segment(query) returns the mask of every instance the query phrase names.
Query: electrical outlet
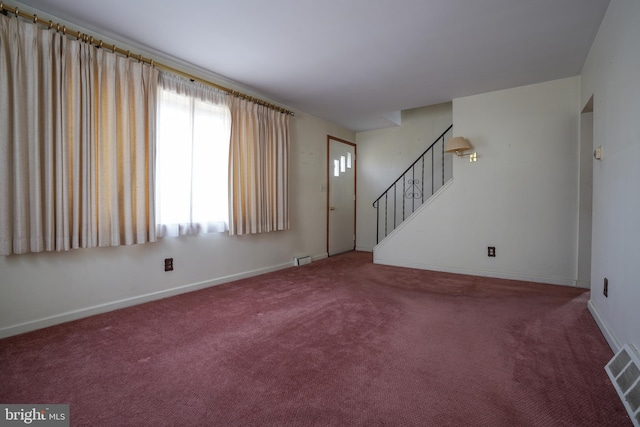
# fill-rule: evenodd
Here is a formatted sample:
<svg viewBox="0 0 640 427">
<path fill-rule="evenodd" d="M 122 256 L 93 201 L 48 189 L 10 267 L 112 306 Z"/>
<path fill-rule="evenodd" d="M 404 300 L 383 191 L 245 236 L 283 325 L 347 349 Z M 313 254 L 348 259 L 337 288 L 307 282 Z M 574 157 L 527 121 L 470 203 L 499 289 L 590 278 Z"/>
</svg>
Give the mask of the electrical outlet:
<svg viewBox="0 0 640 427">
<path fill-rule="evenodd" d="M 603 289 L 603 293 L 605 297 L 608 297 L 608 280 L 605 276 L 604 280 Z"/>
<path fill-rule="evenodd" d="M 496 248 L 494 247 L 488 247 L 488 257 L 496 257 Z"/>
<path fill-rule="evenodd" d="M 173 266 L 173 258 L 165 258 L 164 261 L 164 272 L 173 271 L 174 267 Z"/>
</svg>

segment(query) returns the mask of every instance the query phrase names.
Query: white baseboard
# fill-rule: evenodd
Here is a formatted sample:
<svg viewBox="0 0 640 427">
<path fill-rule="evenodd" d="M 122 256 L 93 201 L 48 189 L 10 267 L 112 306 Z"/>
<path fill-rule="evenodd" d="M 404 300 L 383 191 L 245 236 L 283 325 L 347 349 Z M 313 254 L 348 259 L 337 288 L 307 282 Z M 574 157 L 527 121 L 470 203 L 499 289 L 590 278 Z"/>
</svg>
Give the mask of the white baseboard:
<svg viewBox="0 0 640 427">
<path fill-rule="evenodd" d="M 242 279 L 292 267 L 291 262 L 284 263 L 208 280 L 159 291 L 84 308 L 70 311 L 10 326 L 6 327 L 0 329 L 0 339 L 75 320 L 107 312 L 173 296 L 206 288 Z M 314 261 L 328 257 L 326 253 L 311 257 Z"/>
<path fill-rule="evenodd" d="M 312 261 L 317 261 L 326 258 L 328 258 L 328 253 L 326 252 L 321 254 L 313 256 L 312 257 Z"/>
<path fill-rule="evenodd" d="M 489 271 L 456 267 L 407 262 L 394 260 L 393 261 L 378 257 L 376 257 L 374 251 L 374 263 L 388 265 L 411 268 L 451 273 L 503 279 L 541 283 L 565 286 L 576 287 L 576 281 L 571 279 L 532 275 L 528 275 L 517 273 L 494 271 Z"/>
<path fill-rule="evenodd" d="M 591 287 L 591 282 L 589 281 L 580 280 L 576 280 L 576 285 L 574 286 L 585 289 L 590 289 Z"/>
<path fill-rule="evenodd" d="M 589 300 L 588 304 L 588 308 L 590 312 L 596 323 L 613 352 L 615 355 L 622 347 L 619 342 L 615 336 L 608 327 L 606 323 L 602 318 L 591 300 Z"/>
</svg>

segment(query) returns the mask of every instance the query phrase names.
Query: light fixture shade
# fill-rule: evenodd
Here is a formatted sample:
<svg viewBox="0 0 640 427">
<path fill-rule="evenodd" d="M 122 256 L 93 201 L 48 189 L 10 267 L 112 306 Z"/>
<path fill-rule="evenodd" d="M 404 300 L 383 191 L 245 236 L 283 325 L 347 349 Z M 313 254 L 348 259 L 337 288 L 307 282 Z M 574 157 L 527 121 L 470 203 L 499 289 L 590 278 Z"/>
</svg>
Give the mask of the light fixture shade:
<svg viewBox="0 0 640 427">
<path fill-rule="evenodd" d="M 446 142 L 445 148 L 445 152 L 449 153 L 454 152 L 462 152 L 471 149 L 472 147 L 470 143 L 466 138 L 462 137 L 453 137 Z"/>
</svg>

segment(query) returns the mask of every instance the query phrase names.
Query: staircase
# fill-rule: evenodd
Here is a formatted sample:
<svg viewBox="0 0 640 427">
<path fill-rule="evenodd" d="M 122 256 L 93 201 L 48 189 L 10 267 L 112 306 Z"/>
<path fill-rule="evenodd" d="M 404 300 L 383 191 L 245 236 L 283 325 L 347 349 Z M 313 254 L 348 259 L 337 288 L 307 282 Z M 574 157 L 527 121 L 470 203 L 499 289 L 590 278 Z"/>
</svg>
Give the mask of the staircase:
<svg viewBox="0 0 640 427">
<path fill-rule="evenodd" d="M 444 148 L 446 140 L 452 136 L 452 124 L 404 171 L 396 181 L 392 184 L 373 202 L 373 206 L 376 210 L 376 244 L 383 239 L 414 212 L 452 177 L 451 155 L 445 156 Z"/>
</svg>

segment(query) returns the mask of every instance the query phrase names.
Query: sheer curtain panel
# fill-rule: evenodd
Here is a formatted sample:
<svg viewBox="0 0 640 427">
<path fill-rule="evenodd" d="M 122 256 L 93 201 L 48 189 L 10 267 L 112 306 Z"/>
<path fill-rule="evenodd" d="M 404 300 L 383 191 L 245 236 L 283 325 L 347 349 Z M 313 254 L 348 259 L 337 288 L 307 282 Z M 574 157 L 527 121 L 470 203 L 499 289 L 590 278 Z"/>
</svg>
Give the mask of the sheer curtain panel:
<svg viewBox="0 0 640 427">
<path fill-rule="evenodd" d="M 156 193 L 157 237 L 228 231 L 228 170 L 231 117 L 228 102 L 229 97 L 225 92 L 162 72 L 160 76 L 159 87 L 157 157 L 157 186 Z"/>
<path fill-rule="evenodd" d="M 0 15 L 0 255 L 65 250 L 76 248 L 138 244 L 156 240 L 154 201 L 155 120 L 157 85 L 157 70 L 56 32 L 16 18 Z"/>
<path fill-rule="evenodd" d="M 232 125 L 229 167 L 230 211 L 230 235 L 252 234 L 289 229 L 288 182 L 289 130 L 289 115 L 243 99 L 235 98 L 232 107 Z"/>
</svg>

